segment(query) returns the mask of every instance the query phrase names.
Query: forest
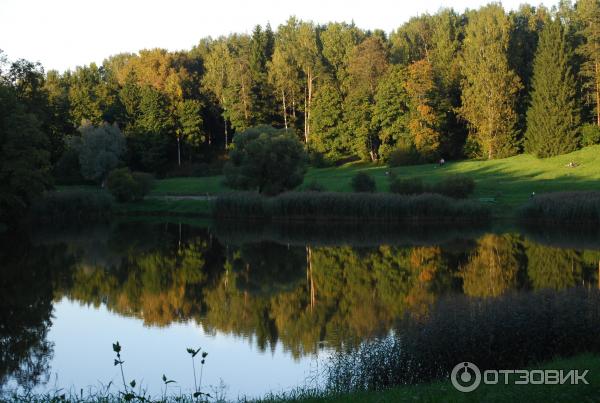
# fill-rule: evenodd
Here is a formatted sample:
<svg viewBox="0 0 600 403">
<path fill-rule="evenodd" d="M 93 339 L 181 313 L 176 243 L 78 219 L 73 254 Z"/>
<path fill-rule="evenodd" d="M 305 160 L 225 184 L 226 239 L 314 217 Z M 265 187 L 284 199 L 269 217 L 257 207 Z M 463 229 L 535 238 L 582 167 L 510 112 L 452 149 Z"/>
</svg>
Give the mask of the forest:
<svg viewBox="0 0 600 403">
<path fill-rule="evenodd" d="M 200 39 L 191 50 L 144 49 L 135 54 L 109 55 L 101 65 L 92 64 L 65 71 L 45 70 L 40 63 L 23 60 L 11 61 L 0 52 L 0 185 L 0 210 L 17 212 L 52 184 L 101 183 L 110 168 L 125 167 L 159 176 L 206 176 L 220 173 L 234 136 L 256 125 L 269 125 L 292 132 L 305 146 L 313 167 L 357 159 L 392 165 L 407 165 L 447 159 L 496 159 L 527 152 L 542 158 L 567 153 L 588 145 L 600 143 L 600 1 L 582 0 L 575 3 L 563 2 L 551 9 L 526 5 L 507 13 L 498 2 L 461 13 L 446 9 L 412 18 L 392 32 L 360 29 L 352 23 L 318 23 L 291 18 L 277 28 L 256 26 L 252 33 Z"/>
</svg>

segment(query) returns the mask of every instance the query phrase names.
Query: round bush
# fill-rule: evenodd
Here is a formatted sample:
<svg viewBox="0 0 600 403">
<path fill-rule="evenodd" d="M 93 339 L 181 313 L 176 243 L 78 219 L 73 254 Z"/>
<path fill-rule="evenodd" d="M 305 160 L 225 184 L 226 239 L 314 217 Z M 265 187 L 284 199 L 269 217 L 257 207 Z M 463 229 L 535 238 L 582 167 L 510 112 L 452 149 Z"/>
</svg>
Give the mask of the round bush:
<svg viewBox="0 0 600 403">
<path fill-rule="evenodd" d="M 466 198 L 473 193 L 475 187 L 475 183 L 473 179 L 469 177 L 456 175 L 448 177 L 441 182 L 434 186 L 433 192 L 441 194 L 449 197 L 458 198 Z"/>
<path fill-rule="evenodd" d="M 352 189 L 356 192 L 375 192 L 376 188 L 376 184 L 373 178 L 369 175 L 363 172 L 360 172 L 353 177 L 351 183 Z"/>
<path fill-rule="evenodd" d="M 132 173 L 128 168 L 121 168 L 111 171 L 107 180 L 107 185 L 108 189 L 118 202 L 128 202 L 142 200 L 146 194 L 148 194 L 152 187 L 153 179 L 151 175 L 145 173 L 137 172 Z"/>
<path fill-rule="evenodd" d="M 424 193 L 425 189 L 422 180 L 417 178 L 402 179 L 396 178 L 390 178 L 390 192 L 403 195 L 416 195 Z"/>
</svg>

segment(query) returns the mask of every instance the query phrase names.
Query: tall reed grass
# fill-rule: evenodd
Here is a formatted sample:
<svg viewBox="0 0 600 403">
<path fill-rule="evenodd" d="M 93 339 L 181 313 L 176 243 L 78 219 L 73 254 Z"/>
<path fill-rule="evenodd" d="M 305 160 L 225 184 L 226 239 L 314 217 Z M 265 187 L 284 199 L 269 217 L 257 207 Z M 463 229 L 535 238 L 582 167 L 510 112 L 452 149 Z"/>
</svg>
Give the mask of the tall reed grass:
<svg viewBox="0 0 600 403">
<path fill-rule="evenodd" d="M 68 224 L 71 223 L 83 223 L 103 221 L 107 220 L 111 216 L 114 204 L 113 199 L 110 195 L 102 191 L 91 191 L 87 190 L 73 189 L 74 190 L 56 191 L 48 192 L 39 200 L 32 205 L 31 212 L 31 218 L 34 223 Z"/>
<path fill-rule="evenodd" d="M 481 222 L 490 219 L 490 211 L 486 206 L 474 201 L 457 200 L 438 195 L 430 194 L 407 196 L 379 193 L 374 194 L 362 193 L 302 192 L 288 192 L 275 197 L 269 198 L 252 193 L 230 193 L 219 196 L 214 202 L 213 213 L 216 218 L 255 219 L 264 219 L 276 221 L 376 221 L 399 222 L 438 222 L 443 223 L 461 221 Z"/>
<path fill-rule="evenodd" d="M 600 191 L 580 191 L 576 192 L 553 192 L 535 196 L 519 210 L 519 217 L 521 221 L 530 222 L 537 222 L 545 224 L 561 224 L 559 225 L 570 224 L 580 226 L 598 226 L 600 223 Z"/>
</svg>

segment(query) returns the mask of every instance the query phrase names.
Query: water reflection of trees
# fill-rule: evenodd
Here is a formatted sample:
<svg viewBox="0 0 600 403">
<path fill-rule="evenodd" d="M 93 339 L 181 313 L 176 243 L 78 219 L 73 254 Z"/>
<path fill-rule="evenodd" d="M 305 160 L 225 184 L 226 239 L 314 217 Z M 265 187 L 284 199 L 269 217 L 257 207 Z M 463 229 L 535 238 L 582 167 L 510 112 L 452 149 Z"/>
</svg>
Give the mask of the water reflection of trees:
<svg viewBox="0 0 600 403">
<path fill-rule="evenodd" d="M 79 260 L 73 267 L 69 281 L 64 281 L 57 298 L 63 295 L 78 301 L 95 305 L 104 304 L 110 309 L 121 314 L 140 318 L 148 325 L 164 326 L 173 322 L 194 320 L 210 332 L 225 332 L 250 338 L 261 350 L 272 349 L 279 342 L 296 357 L 314 351 L 323 340 L 335 347 L 387 333 L 404 315 L 427 316 L 429 307 L 442 295 L 461 293 L 471 296 L 496 297 L 518 289 L 562 289 L 577 285 L 597 286 L 599 253 L 546 246 L 532 242 L 516 234 L 487 234 L 476 240 L 455 240 L 436 246 L 306 246 L 281 244 L 270 241 L 241 244 L 222 244 L 207 231 L 170 225 L 166 227 L 118 227 L 110 237 L 112 259 L 86 259 L 85 247 L 79 246 Z M 134 236 L 139 232 L 144 238 Z"/>
<path fill-rule="evenodd" d="M 53 344 L 47 341 L 47 334 L 51 324 L 52 302 L 54 294 L 54 287 L 62 281 L 62 275 L 73 264 L 64 245 L 42 246 L 32 246 L 26 236 L 11 233 L 1 240 L 3 246 L 0 250 L 0 312 L 0 391 L 9 384 L 28 389 L 48 379 L 49 363 L 53 353 Z"/>
</svg>

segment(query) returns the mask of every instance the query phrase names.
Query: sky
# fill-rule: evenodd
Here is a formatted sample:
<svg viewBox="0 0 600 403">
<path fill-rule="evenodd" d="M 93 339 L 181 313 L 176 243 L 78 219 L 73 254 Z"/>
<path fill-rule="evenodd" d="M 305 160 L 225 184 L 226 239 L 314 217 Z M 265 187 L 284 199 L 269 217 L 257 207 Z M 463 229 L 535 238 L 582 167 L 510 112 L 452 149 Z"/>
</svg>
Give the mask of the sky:
<svg viewBox="0 0 600 403">
<path fill-rule="evenodd" d="M 462 12 L 466 8 L 476 8 L 490 1 L 480 0 L 395 0 L 213 0 L 209 1 L 195 0 L 95 0 L 0 0 L 0 47 L 11 61 L 21 58 L 41 62 L 46 70 L 55 69 L 62 71 L 93 62 L 100 63 L 108 56 L 123 52 L 136 52 L 141 49 L 158 47 L 172 50 L 191 49 L 202 37 L 226 35 L 230 33 L 250 33 L 254 25 L 270 23 L 274 29 L 292 15 L 319 23 L 334 21 L 355 22 L 358 27 L 365 29 L 382 29 L 389 33 L 413 16 L 425 13 L 434 13 L 441 8 L 450 7 Z M 505 0 L 501 2 L 506 9 L 514 9 L 528 0 Z M 558 0 L 535 0 L 533 4 L 555 5 Z"/>
</svg>

